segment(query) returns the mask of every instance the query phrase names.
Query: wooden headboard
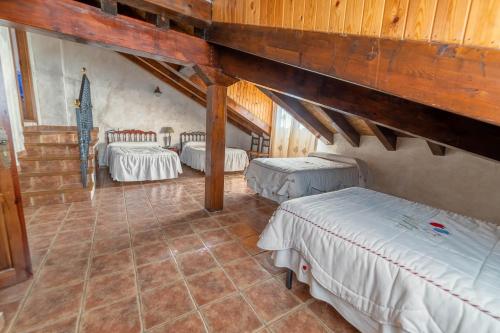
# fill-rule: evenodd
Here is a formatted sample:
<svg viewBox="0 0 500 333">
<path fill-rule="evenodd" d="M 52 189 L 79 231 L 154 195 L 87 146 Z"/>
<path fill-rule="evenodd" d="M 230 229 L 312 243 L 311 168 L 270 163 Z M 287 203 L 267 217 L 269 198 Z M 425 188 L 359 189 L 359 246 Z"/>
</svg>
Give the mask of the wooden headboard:
<svg viewBox="0 0 500 333">
<path fill-rule="evenodd" d="M 157 134 L 153 131 L 145 131 L 133 129 L 128 130 L 110 130 L 106 131 L 106 142 L 107 144 L 115 142 L 157 142 Z"/>
<path fill-rule="evenodd" d="M 206 133 L 201 131 L 196 131 L 192 132 L 182 132 L 180 135 L 180 148 L 181 152 L 184 144 L 190 142 L 202 142 L 206 141 Z"/>
</svg>

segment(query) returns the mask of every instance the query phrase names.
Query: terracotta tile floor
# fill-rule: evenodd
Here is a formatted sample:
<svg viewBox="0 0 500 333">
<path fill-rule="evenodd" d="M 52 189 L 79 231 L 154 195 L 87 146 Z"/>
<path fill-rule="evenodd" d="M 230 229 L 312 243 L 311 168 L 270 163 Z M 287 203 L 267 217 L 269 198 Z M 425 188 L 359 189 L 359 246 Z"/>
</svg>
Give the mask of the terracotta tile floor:
<svg viewBox="0 0 500 333">
<path fill-rule="evenodd" d="M 295 282 L 293 290 L 287 290 L 284 285 L 284 270 L 274 267 L 268 253 L 255 246 L 259 235 L 276 207 L 274 203 L 254 195 L 246 186 L 241 173 L 225 176 L 225 208 L 223 212 L 210 214 L 203 210 L 204 190 L 204 179 L 201 174 L 186 168 L 184 176 L 172 181 L 126 184 L 112 182 L 104 169 L 100 171 L 95 198 L 92 202 L 51 205 L 26 209 L 29 238 L 35 275 L 30 281 L 5 289 L 0 289 L 0 311 L 4 311 L 7 322 L 7 332 L 236 332 L 355 332 L 353 328 L 330 306 L 310 297 L 307 286 Z"/>
</svg>

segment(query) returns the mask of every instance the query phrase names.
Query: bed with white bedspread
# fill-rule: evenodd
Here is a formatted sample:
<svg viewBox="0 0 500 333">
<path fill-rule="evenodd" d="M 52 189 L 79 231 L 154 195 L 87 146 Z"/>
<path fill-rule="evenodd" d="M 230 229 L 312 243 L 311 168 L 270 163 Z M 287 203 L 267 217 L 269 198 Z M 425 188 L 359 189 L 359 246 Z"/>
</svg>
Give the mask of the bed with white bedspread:
<svg viewBox="0 0 500 333">
<path fill-rule="evenodd" d="M 359 187 L 291 200 L 281 204 L 262 234 L 258 244 L 259 248 L 275 251 L 273 255 L 277 266 L 290 268 L 296 273 L 299 280 L 309 284 L 312 295 L 331 304 L 349 321 L 363 332 L 500 332 L 500 230 L 499 226 Z"/>
<path fill-rule="evenodd" d="M 181 162 L 189 166 L 194 169 L 205 172 L 205 155 L 206 151 L 205 134 L 202 132 L 186 132 L 181 134 L 181 145 L 182 149 L 180 157 Z M 225 147 L 225 155 L 224 172 L 230 172 L 243 171 L 248 166 L 249 162 L 248 156 L 245 150 Z M 201 141 L 194 141 L 199 140 Z"/>
<path fill-rule="evenodd" d="M 146 132 L 138 130 L 126 130 L 122 131 L 107 131 L 106 138 L 108 143 L 104 155 L 104 160 L 108 165 L 110 174 L 113 180 L 118 181 L 150 181 L 177 178 L 182 173 L 182 169 L 179 157 L 176 152 L 161 148 L 156 139 L 156 134 L 153 132 Z"/>
<path fill-rule="evenodd" d="M 267 198 L 280 203 L 290 199 L 337 190 L 353 186 L 365 186 L 367 172 L 360 160 L 334 154 L 318 153 L 312 153 L 307 157 L 283 158 L 254 158 L 245 172 L 245 178 L 249 187 L 260 195 Z"/>
</svg>

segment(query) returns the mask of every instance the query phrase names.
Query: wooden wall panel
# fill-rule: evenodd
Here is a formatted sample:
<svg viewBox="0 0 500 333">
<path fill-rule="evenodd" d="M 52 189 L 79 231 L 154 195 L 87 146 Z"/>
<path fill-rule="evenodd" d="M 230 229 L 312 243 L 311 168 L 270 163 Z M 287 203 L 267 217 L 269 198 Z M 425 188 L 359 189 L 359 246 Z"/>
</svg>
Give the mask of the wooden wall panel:
<svg viewBox="0 0 500 333">
<path fill-rule="evenodd" d="M 384 11 L 384 6 L 385 0 L 365 0 L 364 3 L 363 16 L 361 30 L 361 34 L 376 37 L 380 36 L 382 23 L 382 19 Z"/>
<path fill-rule="evenodd" d="M 471 2 L 471 0 L 440 0 L 438 3 L 435 16 L 432 36 L 432 40 L 441 42 L 458 44 L 462 42 L 465 33 L 465 29 Z"/>
<path fill-rule="evenodd" d="M 272 123 L 272 113 L 273 107 L 272 100 L 251 83 L 244 81 L 239 81 L 228 88 L 228 96 L 240 105 L 247 109 L 247 110 L 270 126 Z"/>
<path fill-rule="evenodd" d="M 465 44 L 470 45 L 488 47 L 500 48 L 500 1 L 496 0 L 477 0 L 472 3 L 465 36 Z"/>
<path fill-rule="evenodd" d="M 374 36 L 395 39 L 405 39 L 462 44 L 473 46 L 500 48 L 500 0 L 213 0 L 213 20 L 222 22 L 259 25 L 291 29 Z"/>
<path fill-rule="evenodd" d="M 330 12 L 329 27 L 329 31 L 335 33 L 343 33 L 344 31 L 345 19 L 347 3 L 348 0 L 332 0 Z"/>
<path fill-rule="evenodd" d="M 410 2 L 407 17 L 407 21 L 405 31 L 405 38 L 409 39 L 418 40 L 430 40 L 433 22 L 436 10 L 437 0 L 412 0 Z"/>
<path fill-rule="evenodd" d="M 403 39 L 406 22 L 408 10 L 409 0 L 386 0 L 382 22 L 381 36 L 386 38 Z"/>
<path fill-rule="evenodd" d="M 344 33 L 349 34 L 361 34 L 361 27 L 363 16 L 364 0 L 351 0 L 347 2 L 345 15 L 344 28 Z"/>
</svg>

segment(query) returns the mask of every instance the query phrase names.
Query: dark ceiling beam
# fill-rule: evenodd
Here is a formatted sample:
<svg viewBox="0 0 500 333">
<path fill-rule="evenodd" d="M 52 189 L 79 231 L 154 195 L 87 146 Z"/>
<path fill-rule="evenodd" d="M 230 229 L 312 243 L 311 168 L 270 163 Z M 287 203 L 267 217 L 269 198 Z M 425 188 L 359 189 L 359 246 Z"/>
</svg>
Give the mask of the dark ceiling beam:
<svg viewBox="0 0 500 333">
<path fill-rule="evenodd" d="M 436 108 L 417 103 L 351 83 L 297 68 L 293 66 L 275 62 L 252 55 L 223 47 L 217 47 L 217 62 L 221 69 L 227 74 L 279 92 L 284 93 L 341 112 L 354 115 L 406 134 L 423 138 L 436 143 L 466 151 L 492 159 L 500 161 L 500 127 L 441 110 Z"/>
<path fill-rule="evenodd" d="M 319 138 L 321 137 L 325 139 L 328 144 L 333 144 L 334 133 L 331 131 L 324 125 L 300 103 L 300 101 L 289 96 L 258 87 L 262 92 L 270 98 L 277 104 L 284 109 L 295 119 L 303 125 L 314 135 Z"/>
<path fill-rule="evenodd" d="M 323 108 L 324 113 L 331 119 L 333 127 L 344 137 L 346 141 L 348 141 L 351 146 L 355 147 L 359 147 L 360 143 L 360 135 L 352 125 L 348 121 L 346 117 L 341 113 L 334 111 L 330 109 Z"/>
<path fill-rule="evenodd" d="M 390 129 L 380 126 L 369 121 L 364 121 L 367 125 L 382 144 L 388 151 L 395 151 L 397 148 L 397 134 L 393 131 Z"/>
<path fill-rule="evenodd" d="M 207 34 L 209 42 L 256 55 L 262 57 L 361 85 L 401 97 L 490 123 L 500 125 L 500 50 L 436 43 L 376 38 L 363 36 L 333 34 L 329 33 L 222 23 L 214 23 Z"/>
<path fill-rule="evenodd" d="M 442 146 L 432 142 L 426 141 L 427 144 L 433 155 L 438 156 L 445 156 L 446 152 L 446 147 Z"/>
<path fill-rule="evenodd" d="M 204 28 L 208 27 L 211 23 L 212 4 L 210 2 L 203 0 L 118 0 L 118 2 L 151 13 L 159 15 L 161 17 L 169 18 L 182 23 L 186 23 L 197 27 Z"/>
<path fill-rule="evenodd" d="M 121 54 L 126 58 L 167 84 L 204 107 L 206 107 L 207 100 L 206 89 L 200 88 L 185 78 L 173 68 L 167 65 L 158 62 L 154 60 L 142 58 L 126 54 Z M 246 133 L 253 132 L 260 134 L 270 134 L 270 127 L 257 118 L 250 112 L 232 100 L 228 98 L 228 120 L 234 125 L 246 128 Z"/>
<path fill-rule="evenodd" d="M 86 44 L 96 45 L 123 52 L 145 57 L 168 61 L 185 65 L 194 64 L 211 65 L 211 47 L 202 39 L 172 30 L 159 29 L 153 25 L 121 15 L 110 15 L 97 8 L 71 0 L 18 0 L 14 1 L 6 0 L 0 0 L 0 25 L 12 26 L 18 29 L 44 33 L 58 38 L 70 40 Z"/>
</svg>

